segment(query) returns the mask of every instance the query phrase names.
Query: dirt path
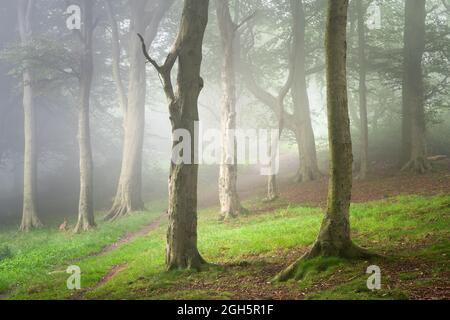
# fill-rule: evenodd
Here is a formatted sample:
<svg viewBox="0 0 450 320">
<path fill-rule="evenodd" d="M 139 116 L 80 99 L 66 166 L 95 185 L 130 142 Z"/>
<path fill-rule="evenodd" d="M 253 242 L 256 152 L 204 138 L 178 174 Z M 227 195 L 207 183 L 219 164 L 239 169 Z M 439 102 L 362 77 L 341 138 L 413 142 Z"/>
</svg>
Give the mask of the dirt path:
<svg viewBox="0 0 450 320">
<path fill-rule="evenodd" d="M 111 251 L 122 245 L 123 245 L 138 237 L 145 236 L 159 226 L 159 225 L 165 217 L 167 213 L 163 213 L 153 221 L 151 223 L 136 231 L 127 233 L 121 238 L 117 241 L 106 246 L 98 252 L 92 254 L 89 256 L 99 256 Z"/>
<path fill-rule="evenodd" d="M 166 213 L 164 213 L 149 224 L 138 230 L 134 232 L 130 232 L 126 234 L 121 238 L 117 241 L 106 246 L 101 250 L 88 256 L 89 257 L 101 256 L 125 244 L 138 237 L 144 236 L 155 230 L 166 217 Z M 127 267 L 127 263 L 123 263 L 121 264 L 112 266 L 99 281 L 92 286 L 88 288 L 80 290 L 70 297 L 70 300 L 81 300 L 85 294 L 98 288 L 109 281 L 112 278 Z M 86 257 L 81 258 L 85 259 Z"/>
</svg>

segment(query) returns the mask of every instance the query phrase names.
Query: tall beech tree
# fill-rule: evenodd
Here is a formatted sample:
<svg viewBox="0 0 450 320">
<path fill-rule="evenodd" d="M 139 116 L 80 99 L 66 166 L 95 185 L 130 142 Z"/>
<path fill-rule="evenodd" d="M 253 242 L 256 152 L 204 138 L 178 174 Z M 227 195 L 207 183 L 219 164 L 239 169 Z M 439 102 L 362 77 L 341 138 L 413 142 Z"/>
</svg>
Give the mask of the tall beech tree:
<svg viewBox="0 0 450 320">
<path fill-rule="evenodd" d="M 219 197 L 221 210 L 220 215 L 220 219 L 228 219 L 233 218 L 239 215 L 242 208 L 237 190 L 237 182 L 238 174 L 236 141 L 234 134 L 236 127 L 236 61 L 238 54 L 238 32 L 239 26 L 233 20 L 230 13 L 229 0 L 216 0 L 216 9 L 222 48 L 222 87 L 223 93 L 221 107 L 222 150 L 219 181 Z"/>
<path fill-rule="evenodd" d="M 312 125 L 309 99 L 307 90 L 306 65 L 306 50 L 305 41 L 306 23 L 304 7 L 302 0 L 291 0 L 290 6 L 293 18 L 293 37 L 295 72 L 294 72 L 292 88 L 291 90 L 294 108 L 293 111 L 293 121 L 295 124 L 295 128 L 294 132 L 298 146 L 299 158 L 299 170 L 296 178 L 298 182 L 304 182 L 316 180 L 321 176 L 318 166 L 315 137 Z"/>
<path fill-rule="evenodd" d="M 174 148 L 179 142 L 175 131 L 181 129 L 189 132 L 191 137 L 190 146 L 190 163 L 172 161 L 170 166 L 169 187 L 169 222 L 167 238 L 166 266 L 168 270 L 179 269 L 199 269 L 206 263 L 200 254 L 197 247 L 197 195 L 198 167 L 196 163 L 198 142 L 195 138 L 195 126 L 199 119 L 198 106 L 198 98 L 204 84 L 200 74 L 204 33 L 208 22 L 208 14 L 209 0 L 185 0 L 178 34 L 174 44 L 163 65 L 159 66 L 156 61 L 151 58 L 147 51 L 144 38 L 139 34 L 144 55 L 160 75 L 168 102 L 168 106 L 173 133 L 173 144 Z M 174 91 L 172 83 L 171 72 L 176 61 L 178 62 L 177 90 Z"/>
<path fill-rule="evenodd" d="M 347 60 L 347 24 L 348 0 L 329 0 L 326 33 L 327 96 L 327 103 L 330 155 L 330 174 L 327 209 L 326 214 L 317 238 L 311 249 L 298 260 L 277 276 L 276 280 L 283 281 L 292 278 L 299 278 L 298 269 L 304 260 L 320 256 L 335 256 L 349 258 L 368 257 L 369 253 L 355 245 L 351 240 L 350 231 L 349 213 L 352 183 L 352 144 L 350 132 L 350 124 L 348 111 L 347 78 L 346 66 Z"/>
<path fill-rule="evenodd" d="M 156 37 L 159 25 L 165 14 L 173 4 L 174 0 L 159 1 L 151 0 L 130 0 L 129 3 L 131 11 L 130 46 L 128 54 L 130 62 L 128 96 L 124 91 L 119 69 L 120 49 L 117 26 L 110 4 L 108 4 L 108 11 L 109 19 L 112 25 L 113 57 L 113 72 L 119 96 L 119 101 L 124 112 L 124 139 L 121 170 L 116 195 L 111 209 L 106 217 L 107 220 L 114 220 L 127 215 L 134 211 L 144 210 L 144 203 L 142 199 L 142 159 L 145 123 L 146 77 L 145 58 L 142 54 L 140 40 L 135 36 L 138 32 L 144 36 L 146 43 L 152 43 Z"/>
<path fill-rule="evenodd" d="M 292 115 L 285 110 L 285 101 L 288 94 L 292 87 L 294 79 L 296 54 L 297 54 L 296 50 L 289 50 L 288 59 L 289 68 L 287 77 L 283 85 L 278 91 L 276 96 L 262 88 L 256 81 L 253 70 L 255 67 L 252 63 L 247 47 L 247 62 L 241 63 L 240 67 L 247 89 L 261 102 L 271 109 L 274 113 L 278 122 L 278 128 L 280 137 L 285 128 L 292 130 L 295 125 Z M 266 201 L 275 201 L 279 196 L 278 180 L 276 174 L 267 175 L 267 186 Z M 291 23 L 293 33 L 296 26 L 295 20 L 296 16 L 293 13 Z M 270 149 L 270 153 L 272 154 L 272 149 Z M 292 1 L 290 5 L 294 5 Z"/>
<path fill-rule="evenodd" d="M 427 159 L 426 136 L 426 128 L 425 111 L 424 107 L 425 101 L 422 61 L 425 50 L 426 5 L 424 0 L 411 0 L 405 2 L 404 59 L 403 81 L 402 130 L 402 146 L 401 163 L 404 170 L 412 170 L 418 173 L 424 173 L 430 169 L 430 165 Z"/>
<path fill-rule="evenodd" d="M 358 38 L 358 49 L 359 71 L 359 108 L 360 130 L 360 166 L 358 176 L 361 179 L 366 179 L 369 167 L 369 135 L 368 131 L 367 96 L 367 89 L 366 80 L 367 76 L 366 47 L 366 29 L 365 18 L 366 6 L 363 0 L 356 1 Z"/>
<path fill-rule="evenodd" d="M 248 90 L 261 102 L 270 108 L 277 115 L 279 122 L 282 118 L 283 129 L 287 129 L 294 133 L 298 150 L 299 158 L 299 167 L 296 176 L 296 182 L 304 182 L 315 180 L 321 176 L 318 166 L 315 138 L 312 126 L 309 100 L 307 90 L 307 84 L 306 77 L 316 72 L 321 69 L 316 67 L 306 70 L 306 55 L 305 32 L 306 25 L 304 8 L 302 0 L 290 0 L 290 9 L 292 17 L 292 49 L 289 57 L 290 61 L 290 68 L 287 80 L 277 97 L 262 88 L 258 83 L 255 78 L 253 70 L 255 67 L 248 62 L 240 68 L 244 78 Z M 284 99 L 291 90 L 294 105 L 293 112 L 289 112 L 282 108 L 280 109 L 280 101 L 284 106 Z M 276 190 L 270 187 L 270 184 L 277 183 L 275 177 L 269 178 L 269 190 Z"/>
<path fill-rule="evenodd" d="M 36 137 L 36 114 L 34 102 L 33 81 L 32 71 L 26 60 L 24 61 L 22 74 L 23 82 L 23 99 L 24 121 L 24 135 L 25 139 L 24 162 L 24 177 L 23 200 L 23 207 L 22 220 L 20 230 L 27 231 L 42 226 L 37 214 L 37 164 Z M 35 0 L 19 0 L 17 5 L 18 7 L 18 20 L 20 37 L 22 46 L 26 47 L 32 40 L 31 17 Z"/>
<path fill-rule="evenodd" d="M 95 227 L 94 214 L 93 191 L 93 165 L 92 150 L 90 128 L 90 100 L 94 66 L 93 59 L 93 36 L 95 25 L 93 18 L 93 12 L 95 1 L 87 0 L 82 0 L 81 3 L 82 16 L 81 43 L 80 76 L 79 81 L 80 90 L 79 95 L 78 118 L 79 167 L 80 171 L 80 187 L 78 221 L 75 228 L 75 232 L 86 231 Z"/>
</svg>

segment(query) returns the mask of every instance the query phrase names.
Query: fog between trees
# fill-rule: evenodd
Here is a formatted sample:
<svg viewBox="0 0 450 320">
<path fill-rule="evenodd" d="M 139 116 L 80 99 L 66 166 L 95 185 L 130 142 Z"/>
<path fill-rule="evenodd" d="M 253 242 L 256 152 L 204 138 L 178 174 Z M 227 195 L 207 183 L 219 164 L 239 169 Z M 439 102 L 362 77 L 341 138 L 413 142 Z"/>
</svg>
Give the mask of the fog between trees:
<svg viewBox="0 0 450 320">
<path fill-rule="evenodd" d="M 106 219 L 112 221 L 145 209 L 145 203 L 168 198 L 169 218 L 167 268 L 200 268 L 205 262 L 196 248 L 196 223 L 198 202 L 214 187 L 213 198 L 220 207 L 219 219 L 233 219 L 247 210 L 241 205 L 238 187 L 241 179 L 254 179 L 254 167 L 225 163 L 226 159 L 233 158 L 238 147 L 230 132 L 236 129 L 277 129 L 281 138 L 281 172 L 299 183 L 317 180 L 330 173 L 330 193 L 324 225 L 309 255 L 365 256 L 369 253 L 353 245 L 350 238 L 348 216 L 352 178 L 365 179 L 379 166 L 392 166 L 412 174 L 423 174 L 432 169 L 432 157 L 450 154 L 449 100 L 450 4 L 442 0 L 374 1 L 347 1 L 175 0 L 91 1 L 22 0 L 2 2 L 0 6 L 0 180 L 0 223 L 21 225 L 20 230 L 29 231 L 52 219 L 63 221 L 66 217 L 78 215 L 77 233 L 95 228 L 94 211 L 107 210 Z M 193 136 L 198 119 L 204 129 L 215 128 L 222 131 L 220 164 L 199 166 L 170 163 L 171 149 L 180 141 L 172 141 L 171 131 L 184 128 Z M 267 177 L 267 201 L 277 199 L 279 182 L 275 173 Z M 80 28 L 69 28 L 76 21 L 76 11 L 65 12 L 70 4 L 80 7 Z M 296 158 L 296 170 L 283 171 L 283 159 Z M 279 275 L 280 280 L 291 277 L 294 266 Z"/>
</svg>

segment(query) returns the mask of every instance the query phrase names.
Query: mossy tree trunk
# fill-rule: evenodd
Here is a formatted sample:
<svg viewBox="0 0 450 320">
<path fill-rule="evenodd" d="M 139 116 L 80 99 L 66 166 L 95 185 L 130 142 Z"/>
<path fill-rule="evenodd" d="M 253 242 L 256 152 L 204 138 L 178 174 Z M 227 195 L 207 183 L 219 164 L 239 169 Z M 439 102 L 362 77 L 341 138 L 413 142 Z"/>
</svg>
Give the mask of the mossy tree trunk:
<svg viewBox="0 0 450 320">
<path fill-rule="evenodd" d="M 204 33 L 208 22 L 208 16 L 209 0 L 185 0 L 178 35 L 174 44 L 163 65 L 159 66 L 157 62 L 151 58 L 147 51 L 144 38 L 140 34 L 144 55 L 160 74 L 166 96 L 168 100 L 170 117 L 173 132 L 179 129 L 187 130 L 191 137 L 191 163 L 171 163 L 169 181 L 169 224 L 167 233 L 166 266 L 168 270 L 181 269 L 199 269 L 206 263 L 199 253 L 197 246 L 197 192 L 198 166 L 195 162 L 198 142 L 195 138 L 194 130 L 199 119 L 198 110 L 198 98 L 204 84 L 200 74 Z M 173 88 L 171 74 L 174 64 L 178 60 L 177 92 Z M 173 146 L 179 143 L 175 138 L 174 134 Z"/>
<path fill-rule="evenodd" d="M 404 68 L 403 81 L 402 134 L 403 132 L 401 162 L 404 170 L 411 170 L 418 173 L 424 173 L 430 169 L 430 164 L 427 159 L 426 140 L 426 125 L 424 105 L 425 101 L 424 92 L 424 83 L 422 65 L 422 61 L 425 49 L 425 45 L 426 7 L 425 0 L 411 0 L 405 2 L 405 21 L 404 44 Z"/>
<path fill-rule="evenodd" d="M 24 167 L 23 204 L 22 223 L 21 221 L 20 231 L 29 231 L 34 228 L 43 226 L 38 217 L 37 200 L 37 161 L 36 138 L 36 120 L 34 100 L 32 71 L 25 61 L 24 71 L 22 75 L 23 79 L 23 99 L 24 121 L 24 144 L 25 148 L 24 153 Z M 18 3 L 18 17 L 20 37 L 22 45 L 26 47 L 32 39 L 31 18 L 34 2 L 33 0 L 20 0 Z"/>
<path fill-rule="evenodd" d="M 79 99 L 78 122 L 79 163 L 80 168 L 80 188 L 78 218 L 77 224 L 75 228 L 75 232 L 86 231 L 95 227 L 94 214 L 93 191 L 93 165 L 92 150 L 90 132 L 90 97 L 93 74 L 93 58 L 92 39 L 94 30 L 93 19 L 93 1 L 87 0 L 81 1 L 83 15 L 82 16 L 82 53 L 80 67 L 80 94 Z"/>
<path fill-rule="evenodd" d="M 233 21 L 231 17 L 229 5 L 229 0 L 219 0 L 215 2 L 222 47 L 222 88 L 223 92 L 221 106 L 221 122 L 222 140 L 221 151 L 222 149 L 219 182 L 219 195 L 221 211 L 220 218 L 225 220 L 237 217 L 240 213 L 242 208 L 237 190 L 237 181 L 238 173 L 236 140 L 234 134 L 236 127 L 236 74 L 235 67 L 238 54 L 237 37 L 238 26 Z"/>
<path fill-rule="evenodd" d="M 282 281 L 292 278 L 296 278 L 298 267 L 304 260 L 319 256 L 332 256 L 350 258 L 368 256 L 367 252 L 353 244 L 350 235 L 349 210 L 350 206 L 352 182 L 352 147 L 348 109 L 346 61 L 347 38 L 346 40 L 348 0 L 329 0 L 328 5 L 328 15 L 326 33 L 327 90 L 327 103 L 330 153 L 330 176 L 326 214 L 317 238 L 310 251 L 278 275 L 276 279 Z"/>
</svg>

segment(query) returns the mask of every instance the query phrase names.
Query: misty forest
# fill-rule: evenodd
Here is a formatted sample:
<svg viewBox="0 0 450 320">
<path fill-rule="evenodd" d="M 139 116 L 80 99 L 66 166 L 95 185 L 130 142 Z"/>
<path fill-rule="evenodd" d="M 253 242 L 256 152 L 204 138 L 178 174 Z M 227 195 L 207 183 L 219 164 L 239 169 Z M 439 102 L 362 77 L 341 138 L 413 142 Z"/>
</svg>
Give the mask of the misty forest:
<svg viewBox="0 0 450 320">
<path fill-rule="evenodd" d="M 270 300 L 335 299 L 450 300 L 450 0 L 3 0 L 0 9 L 0 300 L 177 299 L 221 299 Z"/>
</svg>

